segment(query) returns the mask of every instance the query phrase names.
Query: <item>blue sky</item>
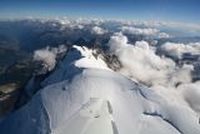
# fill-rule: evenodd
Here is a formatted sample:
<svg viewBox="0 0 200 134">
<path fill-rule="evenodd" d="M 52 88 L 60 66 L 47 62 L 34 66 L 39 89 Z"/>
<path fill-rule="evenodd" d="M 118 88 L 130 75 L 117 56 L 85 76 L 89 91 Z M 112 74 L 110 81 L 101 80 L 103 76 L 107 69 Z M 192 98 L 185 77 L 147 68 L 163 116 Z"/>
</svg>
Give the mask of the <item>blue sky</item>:
<svg viewBox="0 0 200 134">
<path fill-rule="evenodd" d="M 176 21 L 187 22 L 200 23 L 200 0 L 0 0 L 0 18 L 6 18 L 6 17 L 10 18 L 14 17 L 18 18 L 30 16 L 37 17 L 54 17 L 59 16 L 80 17 L 86 17 L 109 18 L 127 19 L 146 20 L 161 20 Z"/>
</svg>

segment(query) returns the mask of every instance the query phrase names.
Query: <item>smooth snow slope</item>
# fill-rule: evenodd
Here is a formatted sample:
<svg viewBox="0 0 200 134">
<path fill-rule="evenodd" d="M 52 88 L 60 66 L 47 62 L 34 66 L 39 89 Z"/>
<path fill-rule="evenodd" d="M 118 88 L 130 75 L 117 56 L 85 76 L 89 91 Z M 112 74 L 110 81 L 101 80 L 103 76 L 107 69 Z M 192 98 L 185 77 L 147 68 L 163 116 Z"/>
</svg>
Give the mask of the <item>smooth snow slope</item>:
<svg viewBox="0 0 200 134">
<path fill-rule="evenodd" d="M 101 67 L 100 69 L 96 66 L 89 66 L 87 70 L 86 65 L 92 55 L 88 57 L 83 55 L 81 52 L 77 53 L 77 48 L 67 56 L 59 65 L 52 75 L 47 78 L 44 83 L 45 88 L 41 90 L 34 96 L 30 102 L 10 116 L 0 124 L 0 134 L 82 134 L 159 134 L 200 134 L 200 125 L 198 122 L 198 117 L 195 112 L 185 105 L 179 105 L 167 99 L 154 90 L 148 88 L 136 83 L 120 74 Z M 79 66 L 75 66 L 82 58 L 86 58 Z M 97 58 L 95 63 L 99 64 L 102 63 Z"/>
</svg>

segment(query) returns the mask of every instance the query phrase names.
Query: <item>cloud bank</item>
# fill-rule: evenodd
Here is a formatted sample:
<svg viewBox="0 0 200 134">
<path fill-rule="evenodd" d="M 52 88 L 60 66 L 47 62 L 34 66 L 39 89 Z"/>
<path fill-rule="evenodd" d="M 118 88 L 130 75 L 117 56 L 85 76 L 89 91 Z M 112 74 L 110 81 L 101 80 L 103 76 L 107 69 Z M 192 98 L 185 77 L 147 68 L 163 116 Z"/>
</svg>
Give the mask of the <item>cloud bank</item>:
<svg viewBox="0 0 200 134">
<path fill-rule="evenodd" d="M 200 54 L 200 44 L 199 42 L 186 44 L 180 43 L 166 42 L 168 43 L 166 43 L 162 45 L 161 44 L 160 50 L 164 53 L 169 56 L 171 56 L 178 59 L 182 59 L 183 58 L 183 54 L 186 53 L 194 54 L 194 55 L 196 54 Z"/>
<path fill-rule="evenodd" d="M 110 39 L 108 43 L 110 50 L 113 54 L 117 56 L 123 67 L 121 68 L 120 72 L 125 75 L 143 83 L 150 86 L 159 85 L 170 86 L 174 86 L 178 83 L 187 83 L 191 81 L 191 71 L 193 70 L 193 66 L 189 65 L 185 65 L 181 67 L 176 66 L 176 64 L 172 59 L 157 55 L 155 51 L 156 51 L 155 47 L 150 46 L 148 42 L 144 41 L 138 41 L 134 44 L 128 44 L 128 40 L 126 36 L 121 33 L 115 33 Z"/>
<path fill-rule="evenodd" d="M 106 33 L 107 31 L 104 29 L 98 26 L 94 26 L 91 30 L 91 33 L 98 35 L 101 35 Z"/>
<path fill-rule="evenodd" d="M 170 35 L 166 33 L 162 32 L 159 32 L 161 31 L 155 28 L 139 28 L 131 26 L 123 26 L 121 29 L 121 31 L 125 34 L 141 35 L 149 37 L 150 35 L 150 37 L 163 38 L 170 38 Z"/>
</svg>

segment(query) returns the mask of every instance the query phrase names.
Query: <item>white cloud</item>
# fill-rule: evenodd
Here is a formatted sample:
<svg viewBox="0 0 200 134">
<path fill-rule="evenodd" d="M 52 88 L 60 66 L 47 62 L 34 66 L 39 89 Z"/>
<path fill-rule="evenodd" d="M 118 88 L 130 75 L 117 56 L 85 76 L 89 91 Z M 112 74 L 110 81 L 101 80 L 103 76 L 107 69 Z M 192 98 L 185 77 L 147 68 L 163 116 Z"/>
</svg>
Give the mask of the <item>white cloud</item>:
<svg viewBox="0 0 200 134">
<path fill-rule="evenodd" d="M 131 26 L 123 26 L 122 28 L 121 26 L 121 31 L 126 34 L 141 35 L 153 37 L 160 38 L 169 38 L 170 36 L 170 35 L 164 32 L 159 32 L 161 31 L 155 28 L 139 28 Z"/>
<path fill-rule="evenodd" d="M 162 32 L 158 34 L 158 38 L 170 38 L 171 36 L 169 34 Z"/>
<path fill-rule="evenodd" d="M 139 28 L 133 27 L 123 26 L 121 29 L 123 33 L 131 34 L 138 35 L 139 35 L 154 36 L 158 34 L 159 32 L 159 30 L 152 28 Z"/>
<path fill-rule="evenodd" d="M 43 65 L 43 67 L 49 71 L 51 71 L 53 68 L 54 70 L 54 68 L 56 64 L 56 59 L 57 55 L 63 53 L 67 50 L 66 46 L 62 45 L 58 46 L 60 47 L 54 48 L 47 47 L 43 49 L 37 50 L 34 52 L 33 59 L 36 61 L 41 61 Z"/>
<path fill-rule="evenodd" d="M 109 42 L 108 44 L 110 48 L 111 52 L 118 56 L 119 59 L 122 64 L 123 68 L 119 71 L 127 76 L 131 77 L 148 85 L 163 83 L 168 80 L 168 75 L 173 72 L 175 67 L 175 63 L 171 60 L 167 58 L 157 56 L 154 49 L 150 47 L 148 43 L 144 41 L 139 41 L 134 44 L 136 45 L 127 44 L 128 40 L 126 36 L 125 36 L 121 33 L 116 33 L 111 37 Z"/>
<path fill-rule="evenodd" d="M 106 33 L 107 31 L 104 29 L 98 26 L 94 26 L 91 30 L 92 33 L 94 34 L 101 35 Z"/>
<path fill-rule="evenodd" d="M 111 51 L 114 52 L 118 52 L 116 51 L 120 50 L 124 45 L 125 47 L 128 41 L 128 38 L 121 33 L 115 33 L 114 35 L 110 37 L 109 44 L 108 42 Z"/>
<path fill-rule="evenodd" d="M 176 58 L 181 59 L 183 54 L 186 53 L 196 54 L 200 54 L 200 44 L 199 42 L 186 44 L 180 43 L 179 43 L 168 42 L 164 44 L 160 47 L 161 51 L 168 55 Z"/>
<path fill-rule="evenodd" d="M 47 68 L 48 71 L 52 70 L 55 66 L 56 62 L 56 56 L 54 52 L 53 54 L 53 52 L 48 49 L 50 48 L 44 48 L 46 49 L 36 50 L 34 53 L 34 60 L 37 61 L 41 61 L 43 62 L 43 66 L 46 68 Z"/>
<path fill-rule="evenodd" d="M 199 86 L 200 88 L 200 83 L 199 81 L 197 82 L 188 84 L 184 84 L 179 87 L 179 91 L 180 89 L 183 95 L 185 100 L 193 110 L 199 114 L 200 114 L 200 103 L 199 99 L 200 97 L 200 93 Z"/>
</svg>

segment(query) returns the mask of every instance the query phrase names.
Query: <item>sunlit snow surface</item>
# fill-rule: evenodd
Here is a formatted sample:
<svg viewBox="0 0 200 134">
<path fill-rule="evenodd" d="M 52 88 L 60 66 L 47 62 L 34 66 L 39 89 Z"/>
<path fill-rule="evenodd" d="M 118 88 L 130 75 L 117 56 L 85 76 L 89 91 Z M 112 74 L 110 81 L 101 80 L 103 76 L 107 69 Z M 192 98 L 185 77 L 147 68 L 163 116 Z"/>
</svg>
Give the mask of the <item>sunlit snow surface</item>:
<svg viewBox="0 0 200 134">
<path fill-rule="evenodd" d="M 89 49 L 75 46 L 73 51 L 69 52 L 63 61 L 59 63 L 57 68 L 43 83 L 44 89 L 40 90 L 32 99 L 30 102 L 10 116 L 0 124 L 0 128 L 1 134 L 45 134 L 49 133 L 56 134 L 133 134 L 200 134 L 200 129 L 199 118 L 195 112 L 191 109 L 189 105 L 182 100 L 167 99 L 171 95 L 175 94 L 170 89 L 168 93 L 166 90 L 149 88 L 134 82 L 121 74 L 110 70 L 100 58 L 94 58 Z"/>
</svg>

